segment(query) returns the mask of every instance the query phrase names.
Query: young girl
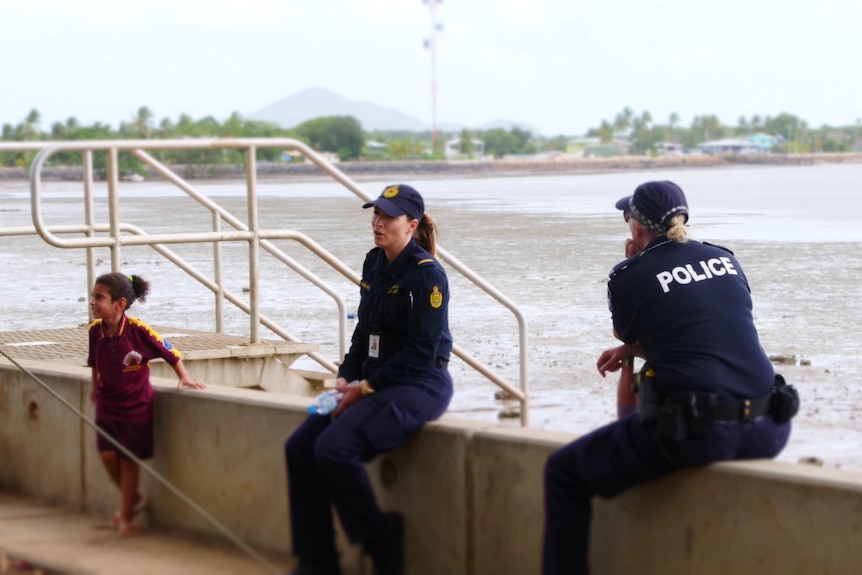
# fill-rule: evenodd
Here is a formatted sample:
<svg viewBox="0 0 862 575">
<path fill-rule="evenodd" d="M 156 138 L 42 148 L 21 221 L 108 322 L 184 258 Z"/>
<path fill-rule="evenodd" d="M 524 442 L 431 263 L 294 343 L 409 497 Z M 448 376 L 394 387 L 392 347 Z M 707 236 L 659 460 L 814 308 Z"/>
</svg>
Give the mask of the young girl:
<svg viewBox="0 0 862 575">
<path fill-rule="evenodd" d="M 120 444 L 141 460 L 151 458 L 153 454 L 153 410 L 154 396 L 148 363 L 151 359 L 162 358 L 173 367 L 179 378 L 178 390 L 187 387 L 199 389 L 207 387 L 191 379 L 184 368 L 178 351 L 146 324 L 137 319 L 128 317 L 125 312 L 136 300 L 145 301 L 150 284 L 138 276 L 128 276 L 115 272 L 97 277 L 89 304 L 95 320 L 90 327 L 88 364 L 92 369 L 93 388 L 90 396 L 96 405 L 96 424 Z M 114 514 L 113 524 L 121 535 L 133 535 L 139 533 L 139 529 L 131 523 L 134 515 L 143 509 L 145 501 L 139 491 L 139 465 L 122 453 L 108 440 L 98 433 L 97 448 L 111 480 L 121 491 L 121 508 Z"/>
</svg>

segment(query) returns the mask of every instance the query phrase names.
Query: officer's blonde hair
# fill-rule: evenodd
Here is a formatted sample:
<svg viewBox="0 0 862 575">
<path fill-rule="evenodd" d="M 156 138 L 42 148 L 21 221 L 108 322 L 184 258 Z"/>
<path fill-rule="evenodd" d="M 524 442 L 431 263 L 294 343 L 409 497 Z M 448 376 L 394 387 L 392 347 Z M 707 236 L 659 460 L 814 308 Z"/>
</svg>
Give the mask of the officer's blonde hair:
<svg viewBox="0 0 862 575">
<path fill-rule="evenodd" d="M 669 221 L 668 225 L 667 238 L 673 242 L 682 243 L 686 243 L 690 238 L 688 232 L 688 227 L 686 224 L 686 214 L 677 214 Z"/>
</svg>

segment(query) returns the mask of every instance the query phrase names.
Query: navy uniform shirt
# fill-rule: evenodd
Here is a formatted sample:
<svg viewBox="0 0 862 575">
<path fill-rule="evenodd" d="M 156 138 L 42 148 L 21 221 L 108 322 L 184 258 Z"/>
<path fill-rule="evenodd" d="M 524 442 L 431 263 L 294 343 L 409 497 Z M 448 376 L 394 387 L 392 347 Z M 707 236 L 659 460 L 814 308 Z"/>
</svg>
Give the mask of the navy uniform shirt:
<svg viewBox="0 0 862 575">
<path fill-rule="evenodd" d="M 646 359 L 656 370 L 658 386 L 661 394 L 676 390 L 716 391 L 724 401 L 763 396 L 770 392 L 774 381 L 774 370 L 760 343 L 753 319 L 749 285 L 741 267 L 732 252 L 722 247 L 693 241 L 679 244 L 661 236 L 649 244 L 642 254 L 624 261 L 612 270 L 608 287 L 609 302 L 615 330 L 624 343 L 640 342 Z"/>
<path fill-rule="evenodd" d="M 367 254 L 363 267 L 357 325 L 352 338 L 350 348 L 339 371 L 339 376 L 351 381 L 366 378 L 374 389 L 407 384 L 416 373 L 426 368 L 436 366 L 439 360 L 448 361 L 452 347 L 452 340 L 448 325 L 448 311 L 449 295 L 447 275 L 441 265 L 415 241 L 411 241 L 390 265 L 382 248 L 374 248 Z M 369 357 L 372 344 L 376 349 L 377 358 Z M 375 343 L 371 344 L 372 336 L 377 336 Z"/>
</svg>

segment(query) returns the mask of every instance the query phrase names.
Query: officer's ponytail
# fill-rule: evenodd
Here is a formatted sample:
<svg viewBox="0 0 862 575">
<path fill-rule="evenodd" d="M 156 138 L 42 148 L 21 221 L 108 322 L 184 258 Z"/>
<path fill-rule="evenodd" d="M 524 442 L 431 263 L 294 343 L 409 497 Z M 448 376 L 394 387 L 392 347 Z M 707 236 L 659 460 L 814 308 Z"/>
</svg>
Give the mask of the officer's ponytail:
<svg viewBox="0 0 862 575">
<path fill-rule="evenodd" d="M 676 214 L 668 223 L 667 238 L 674 242 L 681 243 L 685 243 L 690 239 L 688 233 L 688 227 L 686 224 L 686 214 Z"/>
<path fill-rule="evenodd" d="M 418 226 L 414 232 L 414 237 L 421 246 L 433 256 L 436 255 L 436 245 L 437 227 L 432 219 L 426 211 L 420 221 Z"/>
</svg>

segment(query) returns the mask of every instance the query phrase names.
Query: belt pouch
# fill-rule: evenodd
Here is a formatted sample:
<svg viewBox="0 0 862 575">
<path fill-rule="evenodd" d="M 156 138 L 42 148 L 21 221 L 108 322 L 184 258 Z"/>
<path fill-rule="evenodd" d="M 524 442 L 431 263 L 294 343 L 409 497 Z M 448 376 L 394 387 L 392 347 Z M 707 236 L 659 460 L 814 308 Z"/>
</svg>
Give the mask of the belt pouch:
<svg viewBox="0 0 862 575">
<path fill-rule="evenodd" d="M 680 444 L 687 436 L 685 412 L 682 407 L 678 405 L 670 403 L 666 403 L 660 406 L 658 420 L 656 430 L 659 437 L 665 439 L 669 440 L 676 444 Z"/>
<path fill-rule="evenodd" d="M 713 393 L 688 391 L 684 392 L 674 392 L 669 395 L 668 401 L 680 407 L 684 417 L 687 437 L 695 439 L 706 437 L 712 431 L 716 418 L 718 406 L 718 395 Z"/>
<path fill-rule="evenodd" d="M 657 389 L 655 377 L 645 377 L 639 373 L 638 397 L 638 412 L 641 422 L 645 424 L 652 424 L 659 421 L 661 404 Z"/>
<path fill-rule="evenodd" d="M 783 423 L 791 420 L 797 414 L 800 404 L 800 398 L 794 385 L 787 385 L 782 375 L 776 373 L 775 382 L 770 402 L 770 410 L 776 422 Z"/>
</svg>

